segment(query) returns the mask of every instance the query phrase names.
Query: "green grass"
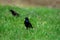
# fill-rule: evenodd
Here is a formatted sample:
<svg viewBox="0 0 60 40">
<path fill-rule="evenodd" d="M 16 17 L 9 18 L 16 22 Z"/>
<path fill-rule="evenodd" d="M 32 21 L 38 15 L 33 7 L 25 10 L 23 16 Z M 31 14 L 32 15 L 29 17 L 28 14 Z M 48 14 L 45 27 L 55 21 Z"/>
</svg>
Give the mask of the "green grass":
<svg viewBox="0 0 60 40">
<path fill-rule="evenodd" d="M 40 7 L 36 7 L 32 8 L 32 7 L 25 8 L 21 8 L 9 6 L 0 6 L 0 40 L 60 40 L 60 9 L 48 8 Z M 30 20 L 34 28 L 32 29 L 26 30 L 25 26 L 24 25 L 24 19 L 26 16 L 29 17 Z M 21 16 L 17 17 L 12 16 L 12 15 L 9 11 L 10 9 L 14 9 L 17 13 L 20 13 L 18 14 Z"/>
</svg>

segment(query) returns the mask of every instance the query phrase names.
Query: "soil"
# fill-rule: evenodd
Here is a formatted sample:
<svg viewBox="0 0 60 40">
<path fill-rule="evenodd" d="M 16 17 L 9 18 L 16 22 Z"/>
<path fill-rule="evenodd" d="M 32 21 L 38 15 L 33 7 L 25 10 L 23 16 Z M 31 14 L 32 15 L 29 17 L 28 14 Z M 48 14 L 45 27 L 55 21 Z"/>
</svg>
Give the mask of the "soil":
<svg viewBox="0 0 60 40">
<path fill-rule="evenodd" d="M 14 5 L 19 6 L 23 6 L 21 7 L 30 6 L 44 6 L 49 7 L 60 8 L 60 0 L 0 0 L 0 4 L 5 5 L 12 5 L 16 6 Z"/>
</svg>

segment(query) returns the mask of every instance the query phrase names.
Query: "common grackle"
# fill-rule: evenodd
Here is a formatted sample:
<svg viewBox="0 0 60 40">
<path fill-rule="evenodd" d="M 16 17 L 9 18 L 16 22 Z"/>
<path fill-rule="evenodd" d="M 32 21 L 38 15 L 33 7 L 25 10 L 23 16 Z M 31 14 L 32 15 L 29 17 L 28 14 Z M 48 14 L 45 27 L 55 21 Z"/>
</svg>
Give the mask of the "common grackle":
<svg viewBox="0 0 60 40">
<path fill-rule="evenodd" d="M 25 17 L 24 26 L 25 24 L 26 29 L 31 28 L 33 28 L 32 25 L 29 20 L 28 17 Z"/>
<path fill-rule="evenodd" d="M 19 14 L 13 10 L 10 10 L 10 12 L 11 12 L 13 16 L 19 16 Z"/>
</svg>

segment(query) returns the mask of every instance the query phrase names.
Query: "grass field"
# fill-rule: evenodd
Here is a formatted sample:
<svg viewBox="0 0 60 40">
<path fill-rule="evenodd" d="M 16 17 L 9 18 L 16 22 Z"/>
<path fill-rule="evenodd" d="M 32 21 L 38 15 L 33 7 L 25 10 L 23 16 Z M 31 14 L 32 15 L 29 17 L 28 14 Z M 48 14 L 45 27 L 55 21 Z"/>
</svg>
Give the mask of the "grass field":
<svg viewBox="0 0 60 40">
<path fill-rule="evenodd" d="M 49 8 L 41 7 L 32 7 L 34 8 L 30 7 L 26 8 L 21 8 L 9 6 L 0 6 L 0 40 L 60 40 L 60 9 Z M 24 25 L 24 19 L 26 16 L 29 17 L 30 21 L 32 24 L 34 28 L 32 29 L 26 30 L 26 29 Z M 14 9 L 17 13 L 19 13 L 20 16 L 18 17 L 14 17 L 9 11 L 10 9 Z"/>
</svg>

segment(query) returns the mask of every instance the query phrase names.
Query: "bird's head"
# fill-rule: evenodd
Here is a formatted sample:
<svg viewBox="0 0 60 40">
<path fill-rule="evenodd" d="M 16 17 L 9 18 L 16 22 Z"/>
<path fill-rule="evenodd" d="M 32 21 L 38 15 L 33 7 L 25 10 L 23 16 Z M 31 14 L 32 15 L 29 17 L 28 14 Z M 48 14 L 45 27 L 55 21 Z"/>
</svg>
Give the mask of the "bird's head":
<svg viewBox="0 0 60 40">
<path fill-rule="evenodd" d="M 25 17 L 25 20 L 28 21 L 29 21 L 28 17 Z"/>
</svg>

